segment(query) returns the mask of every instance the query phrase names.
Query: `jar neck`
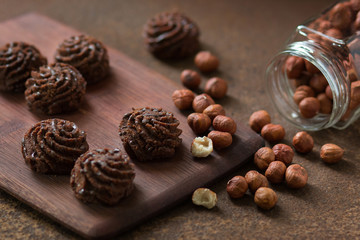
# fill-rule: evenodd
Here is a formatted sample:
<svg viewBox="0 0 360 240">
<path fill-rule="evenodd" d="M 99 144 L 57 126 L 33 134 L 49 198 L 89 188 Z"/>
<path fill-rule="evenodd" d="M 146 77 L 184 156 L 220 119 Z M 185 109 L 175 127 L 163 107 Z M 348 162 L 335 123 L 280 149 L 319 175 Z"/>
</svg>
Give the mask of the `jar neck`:
<svg viewBox="0 0 360 240">
<path fill-rule="evenodd" d="M 312 131 L 333 127 L 340 119 L 345 112 L 350 101 L 350 89 L 349 84 L 346 78 L 346 71 L 341 60 L 330 51 L 324 48 L 319 44 L 311 40 L 292 42 L 270 62 L 266 71 L 266 77 L 268 92 L 273 103 L 282 116 L 297 127 L 305 130 Z M 300 57 L 308 61 L 318 68 L 327 80 L 332 91 L 333 95 L 333 108 L 331 114 L 319 114 L 310 119 L 303 118 L 300 113 L 299 109 L 293 98 L 295 87 L 291 85 L 284 68 L 286 60 L 288 56 L 295 56 Z"/>
</svg>

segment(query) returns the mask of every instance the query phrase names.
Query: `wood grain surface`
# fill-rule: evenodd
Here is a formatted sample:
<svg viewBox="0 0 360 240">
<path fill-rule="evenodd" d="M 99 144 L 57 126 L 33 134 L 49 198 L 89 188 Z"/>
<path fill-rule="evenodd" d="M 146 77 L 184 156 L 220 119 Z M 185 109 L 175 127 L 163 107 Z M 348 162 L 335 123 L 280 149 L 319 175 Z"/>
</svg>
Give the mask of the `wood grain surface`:
<svg viewBox="0 0 360 240">
<path fill-rule="evenodd" d="M 27 108 L 23 94 L 0 93 L 0 157 L 0 187 L 22 201 L 83 236 L 93 238 L 113 235 L 130 228 L 144 220 L 175 205 L 186 198 L 198 187 L 207 185 L 246 162 L 259 147 L 263 145 L 263 140 L 246 126 L 239 124 L 232 146 L 225 150 L 213 153 L 208 159 L 194 159 L 189 152 L 190 143 L 195 136 L 186 124 L 186 114 L 177 110 L 173 105 L 170 97 L 172 92 L 179 87 L 168 79 L 138 63 L 119 52 L 109 48 L 111 76 L 102 82 L 88 87 L 85 101 L 80 110 L 73 113 L 54 116 L 75 122 L 81 129 L 87 132 L 90 149 L 107 147 L 112 148 L 122 147 L 118 133 L 118 125 L 124 113 L 131 111 L 131 107 L 142 107 L 146 106 L 159 107 L 174 113 L 181 123 L 183 143 L 172 160 L 149 163 L 136 163 L 135 191 L 115 207 L 106 207 L 94 204 L 87 205 L 82 203 L 75 198 L 69 184 L 69 176 L 42 175 L 32 172 L 25 164 L 20 152 L 20 143 L 25 131 L 40 120 L 49 116 L 32 114 Z M 34 45 L 52 62 L 56 47 L 62 40 L 79 32 L 41 15 L 29 14 L 0 23 L 0 45 L 13 41 L 25 41 Z"/>
</svg>

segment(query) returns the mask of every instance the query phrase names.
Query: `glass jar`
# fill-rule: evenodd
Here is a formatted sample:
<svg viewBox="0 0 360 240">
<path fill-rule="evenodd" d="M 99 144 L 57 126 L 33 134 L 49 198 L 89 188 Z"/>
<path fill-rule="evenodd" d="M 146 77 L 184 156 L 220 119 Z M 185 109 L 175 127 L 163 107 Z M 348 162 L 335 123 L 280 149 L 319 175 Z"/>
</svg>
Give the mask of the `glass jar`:
<svg viewBox="0 0 360 240">
<path fill-rule="evenodd" d="M 321 14 L 302 25 L 298 26 L 286 45 L 285 49 L 275 56 L 268 65 L 266 72 L 267 87 L 272 101 L 283 117 L 299 128 L 310 131 L 320 130 L 331 127 L 342 129 L 347 127 L 360 116 L 360 82 L 359 78 L 360 68 L 360 0 L 352 0 L 338 3 L 326 10 Z"/>
</svg>

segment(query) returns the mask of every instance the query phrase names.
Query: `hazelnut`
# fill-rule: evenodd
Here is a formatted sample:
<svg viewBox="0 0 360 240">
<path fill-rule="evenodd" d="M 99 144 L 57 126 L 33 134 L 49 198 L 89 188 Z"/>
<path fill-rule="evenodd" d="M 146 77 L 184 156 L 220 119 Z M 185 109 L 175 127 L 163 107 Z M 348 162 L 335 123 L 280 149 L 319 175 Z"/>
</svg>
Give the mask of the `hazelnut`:
<svg viewBox="0 0 360 240">
<path fill-rule="evenodd" d="M 339 162 L 342 158 L 344 151 L 342 148 L 337 145 L 329 143 L 330 144 L 326 144 L 321 147 L 320 154 L 321 159 L 326 163 L 335 163 Z"/>
<path fill-rule="evenodd" d="M 187 122 L 190 127 L 196 134 L 200 134 L 204 133 L 208 130 L 211 125 L 211 120 L 206 114 L 200 113 L 191 113 L 187 118 Z"/>
<path fill-rule="evenodd" d="M 227 83 L 224 79 L 217 77 L 213 77 L 207 81 L 205 87 L 204 92 L 208 94 L 212 97 L 217 98 L 221 98 L 225 96 L 227 92 Z"/>
<path fill-rule="evenodd" d="M 213 150 L 213 146 L 212 141 L 210 138 L 206 137 L 196 137 L 193 141 L 191 147 L 191 152 L 194 157 L 205 157 L 209 156 L 212 152 Z"/>
<path fill-rule="evenodd" d="M 288 187 L 293 188 L 301 188 L 305 186 L 307 182 L 308 178 L 307 170 L 298 164 L 292 164 L 294 165 L 290 165 L 286 170 L 285 177 L 286 182 Z"/>
<path fill-rule="evenodd" d="M 326 88 L 328 85 L 328 83 L 325 77 L 321 74 L 316 74 L 310 79 L 309 84 L 312 89 L 317 93 L 324 92 Z"/>
<path fill-rule="evenodd" d="M 301 115 L 305 118 L 311 118 L 317 115 L 317 114 L 320 110 L 320 103 L 318 99 L 314 97 L 305 97 L 299 104 L 299 108 Z"/>
<path fill-rule="evenodd" d="M 260 187 L 256 192 L 254 198 L 254 200 L 257 206 L 265 210 L 268 210 L 272 208 L 276 205 L 278 199 L 276 193 L 271 189 L 267 187 Z"/>
<path fill-rule="evenodd" d="M 301 153 L 308 153 L 312 151 L 314 144 L 313 138 L 306 132 L 304 131 L 303 131 L 296 133 L 296 134 L 293 138 L 292 143 L 296 151 L 300 152 Z"/>
<path fill-rule="evenodd" d="M 306 72 L 302 72 L 300 77 L 299 77 L 295 79 L 291 79 L 289 80 L 294 80 L 295 82 L 295 87 L 298 87 L 304 85 L 308 85 L 310 78 L 311 80 L 312 75 L 310 73 Z"/>
<path fill-rule="evenodd" d="M 304 59 L 296 56 L 289 56 L 286 61 L 285 63 L 285 67 L 287 75 L 289 79 L 299 78 L 300 77 L 302 72 L 305 68 L 304 61 Z"/>
<path fill-rule="evenodd" d="M 226 132 L 216 131 L 214 130 L 209 133 L 207 137 L 211 139 L 213 143 L 214 148 L 217 149 L 222 149 L 227 147 L 231 145 L 232 143 L 232 136 L 230 133 Z"/>
<path fill-rule="evenodd" d="M 296 104 L 298 105 L 301 101 L 302 100 L 307 97 L 314 97 L 315 95 L 315 94 L 312 88 L 306 85 L 302 85 L 298 87 L 297 87 L 293 96 L 293 98 Z"/>
<path fill-rule="evenodd" d="M 200 51 L 200 52 L 196 54 L 195 59 L 194 61 L 196 66 L 198 67 L 201 72 L 209 72 L 214 71 L 218 68 L 219 64 L 219 62 L 218 58 L 208 51 Z"/>
<path fill-rule="evenodd" d="M 328 85 L 325 90 L 325 93 L 328 98 L 332 100 L 333 98 L 333 96 L 332 91 L 330 86 Z"/>
<path fill-rule="evenodd" d="M 172 95 L 172 99 L 175 105 L 178 109 L 183 110 L 191 108 L 193 100 L 194 100 L 195 96 L 195 95 L 192 91 L 185 89 L 181 89 L 183 90 L 175 90 Z"/>
<path fill-rule="evenodd" d="M 261 136 L 266 140 L 269 142 L 273 143 L 281 141 L 285 136 L 285 132 L 284 128 L 280 125 L 269 123 L 262 128 L 261 132 Z"/>
<path fill-rule="evenodd" d="M 351 101 L 356 102 L 354 103 L 359 103 L 360 101 L 360 80 L 356 81 L 355 81 L 351 83 Z"/>
<path fill-rule="evenodd" d="M 225 111 L 221 105 L 219 104 L 214 104 L 210 105 L 206 108 L 204 109 L 203 113 L 209 116 L 209 117 L 212 121 L 216 116 L 221 115 L 225 115 Z"/>
<path fill-rule="evenodd" d="M 309 61 L 305 60 L 305 67 L 308 72 L 312 74 L 320 73 L 320 70 L 311 63 Z"/>
<path fill-rule="evenodd" d="M 321 93 L 317 95 L 317 99 L 319 100 L 320 104 L 320 108 L 319 112 L 325 114 L 329 114 L 333 111 L 332 110 L 333 105 L 331 100 L 327 97 L 325 93 Z"/>
<path fill-rule="evenodd" d="M 342 39 L 343 37 L 343 33 L 338 29 L 335 28 L 332 28 L 328 29 L 326 32 L 325 30 L 325 35 L 329 36 L 336 39 Z M 329 42 L 329 40 L 325 40 L 328 42 Z"/>
<path fill-rule="evenodd" d="M 185 70 L 183 70 L 180 77 L 182 84 L 186 87 L 190 89 L 197 89 L 199 86 L 201 82 L 201 78 L 199 74 L 195 71 L 187 69 Z"/>
<path fill-rule="evenodd" d="M 254 155 L 254 162 L 257 167 L 261 170 L 265 170 L 268 168 L 269 164 L 275 160 L 275 155 L 272 149 L 268 147 L 261 147 Z"/>
<path fill-rule="evenodd" d="M 345 30 L 349 29 L 351 22 L 351 15 L 352 17 L 351 11 L 348 4 L 342 3 L 338 3 L 330 10 L 329 15 L 329 19 L 334 27 L 341 30 Z"/>
<path fill-rule="evenodd" d="M 356 68 L 352 68 L 347 71 L 347 76 L 351 83 L 352 82 L 357 81 L 358 79 L 358 75 L 355 69 Z M 358 12 L 358 14 L 360 18 L 360 14 Z"/>
<path fill-rule="evenodd" d="M 199 188 L 195 190 L 192 196 L 192 200 L 193 204 L 200 206 L 206 207 L 206 208 L 210 209 L 216 206 L 217 201 L 217 197 L 216 193 L 207 188 Z"/>
<path fill-rule="evenodd" d="M 192 106 L 195 112 L 202 113 L 206 107 L 208 107 L 210 105 L 215 104 L 214 100 L 207 94 L 203 93 L 205 94 L 201 94 L 195 97 L 193 101 Z"/>
<path fill-rule="evenodd" d="M 224 132 L 229 132 L 227 133 L 233 134 L 236 132 L 237 126 L 235 122 L 232 118 L 225 116 L 221 115 L 217 115 L 213 120 L 213 128 L 216 130 Z"/>
<path fill-rule="evenodd" d="M 254 170 L 250 170 L 252 171 L 247 172 L 245 176 L 246 182 L 248 183 L 248 187 L 251 192 L 254 193 L 255 193 L 258 188 L 263 187 L 268 187 L 269 185 L 268 181 L 266 177 L 260 173 Z"/>
<path fill-rule="evenodd" d="M 227 189 L 226 187 L 227 192 L 231 198 L 242 198 L 248 189 L 248 185 L 244 177 L 240 176 L 235 176 L 227 182 Z"/>
<path fill-rule="evenodd" d="M 280 161 L 287 165 L 289 165 L 292 161 L 294 156 L 294 152 L 292 148 L 289 146 L 285 144 L 275 144 L 272 149 L 275 155 L 275 161 Z"/>
<path fill-rule="evenodd" d="M 283 162 L 279 161 L 274 161 L 272 162 L 271 162 L 265 172 L 265 175 L 269 182 L 270 181 L 272 183 L 281 183 L 284 179 L 285 174 L 286 170 L 287 169 L 285 164 Z"/>
<path fill-rule="evenodd" d="M 271 123 L 271 118 L 268 112 L 264 110 L 260 110 L 255 112 L 250 116 L 249 121 L 250 128 L 259 133 L 263 127 L 264 126 L 269 123 Z"/>
</svg>

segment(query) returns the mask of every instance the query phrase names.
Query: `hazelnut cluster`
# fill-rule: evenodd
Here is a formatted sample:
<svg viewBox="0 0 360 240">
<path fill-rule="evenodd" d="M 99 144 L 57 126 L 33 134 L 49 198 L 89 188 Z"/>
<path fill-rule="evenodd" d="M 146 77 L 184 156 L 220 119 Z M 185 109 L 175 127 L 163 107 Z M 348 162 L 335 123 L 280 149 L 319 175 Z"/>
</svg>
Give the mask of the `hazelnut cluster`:
<svg viewBox="0 0 360 240">
<path fill-rule="evenodd" d="M 274 143 L 276 143 L 282 140 L 285 136 L 285 130 L 281 125 L 277 124 L 272 124 L 271 122 L 271 118 L 268 112 L 264 110 L 260 110 L 255 112 L 250 116 L 249 120 L 249 124 L 251 128 L 252 129 L 256 132 L 260 133 L 263 138 L 269 142 Z"/>
<path fill-rule="evenodd" d="M 194 113 L 190 114 L 187 119 L 188 124 L 195 134 L 200 135 L 207 135 L 207 138 L 197 138 L 192 142 L 191 151 L 195 157 L 204 157 L 209 155 L 212 151 L 212 146 L 216 149 L 222 149 L 228 147 L 232 144 L 232 136 L 236 131 L 237 127 L 235 121 L 231 118 L 225 115 L 225 110 L 220 104 L 216 104 L 213 98 L 219 99 L 225 96 L 227 91 L 227 82 L 219 77 L 214 77 L 208 80 L 205 86 L 204 93 L 197 95 L 189 89 L 198 89 L 201 82 L 201 77 L 199 73 L 193 70 L 186 69 L 182 72 L 180 77 L 183 84 L 187 89 L 175 90 L 172 95 L 172 99 L 176 107 L 181 110 L 193 109 Z M 208 72 L 215 71 L 219 65 L 219 61 L 214 55 L 207 51 L 201 51 L 195 57 L 195 65 L 199 68 L 201 72 Z M 197 152 L 201 149 L 207 152 L 201 153 Z M 207 147 L 203 147 L 205 143 Z"/>
<path fill-rule="evenodd" d="M 359 1 L 354 0 L 337 3 L 318 18 L 309 24 L 309 28 L 317 31 L 326 35 L 316 34 L 312 32 L 308 33 L 308 38 L 319 44 L 324 48 L 330 51 L 343 61 L 345 67 L 347 72 L 346 76 L 351 84 L 351 90 L 350 103 L 346 113 L 342 116 L 342 120 L 346 120 L 357 107 L 360 106 L 360 81 L 357 73 L 353 66 L 353 62 L 346 49 L 339 48 L 336 44 L 332 44 L 333 38 L 338 39 L 343 39 L 356 33 L 360 28 L 360 6 Z M 333 95 L 332 90 L 323 74 L 313 64 L 302 58 L 295 56 L 290 56 L 285 60 L 284 72 L 295 87 L 293 98 L 294 102 L 298 105 L 301 116 L 305 118 L 312 118 L 319 114 L 331 114 L 333 106 Z"/>
</svg>

